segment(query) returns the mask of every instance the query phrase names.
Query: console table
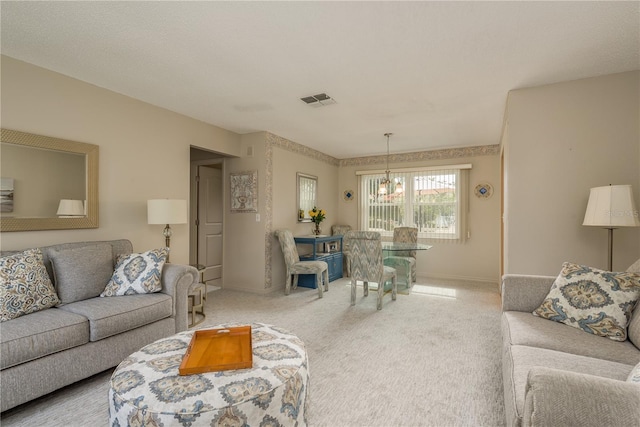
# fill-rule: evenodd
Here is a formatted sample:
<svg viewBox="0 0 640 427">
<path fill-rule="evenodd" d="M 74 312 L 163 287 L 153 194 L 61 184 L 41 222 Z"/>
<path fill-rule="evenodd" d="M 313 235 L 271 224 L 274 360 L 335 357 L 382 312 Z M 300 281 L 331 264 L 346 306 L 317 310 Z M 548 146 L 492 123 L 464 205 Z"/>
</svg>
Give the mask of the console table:
<svg viewBox="0 0 640 427">
<path fill-rule="evenodd" d="M 333 281 L 342 277 L 343 270 L 342 235 L 329 236 L 329 235 L 310 235 L 294 237 L 295 243 L 300 246 L 300 249 L 305 249 L 304 251 L 298 250 L 301 261 L 307 261 L 314 260 L 323 261 L 328 264 L 328 271 L 329 281 Z M 298 281 L 298 286 L 316 289 L 316 282 L 315 275 L 311 274 L 300 274 Z"/>
</svg>

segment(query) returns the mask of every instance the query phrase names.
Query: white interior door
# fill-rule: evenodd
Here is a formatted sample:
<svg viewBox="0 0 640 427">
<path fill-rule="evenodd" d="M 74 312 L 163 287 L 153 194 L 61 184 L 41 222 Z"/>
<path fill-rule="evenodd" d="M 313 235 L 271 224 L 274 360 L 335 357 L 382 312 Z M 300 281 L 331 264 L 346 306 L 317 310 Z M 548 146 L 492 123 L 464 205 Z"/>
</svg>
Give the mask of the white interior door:
<svg viewBox="0 0 640 427">
<path fill-rule="evenodd" d="M 222 286 L 223 244 L 223 201 L 222 172 L 218 164 L 210 166 L 198 166 L 199 183 L 198 188 L 198 264 L 204 265 L 203 280 L 207 285 Z"/>
</svg>

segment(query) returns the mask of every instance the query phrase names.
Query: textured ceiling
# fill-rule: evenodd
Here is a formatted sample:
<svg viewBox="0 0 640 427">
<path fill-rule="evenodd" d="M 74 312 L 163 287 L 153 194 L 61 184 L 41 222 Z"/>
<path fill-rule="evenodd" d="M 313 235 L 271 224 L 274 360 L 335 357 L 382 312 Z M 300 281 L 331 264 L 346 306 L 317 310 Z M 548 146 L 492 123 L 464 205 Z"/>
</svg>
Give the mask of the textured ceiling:
<svg viewBox="0 0 640 427">
<path fill-rule="evenodd" d="M 7 55 L 239 133 L 266 130 L 341 159 L 386 152 L 385 132 L 391 132 L 392 153 L 499 143 L 508 90 L 638 69 L 640 69 L 640 2 L 191 2 L 1 2 L 1 52 Z M 326 92 L 338 103 L 313 109 L 299 98 Z"/>
</svg>

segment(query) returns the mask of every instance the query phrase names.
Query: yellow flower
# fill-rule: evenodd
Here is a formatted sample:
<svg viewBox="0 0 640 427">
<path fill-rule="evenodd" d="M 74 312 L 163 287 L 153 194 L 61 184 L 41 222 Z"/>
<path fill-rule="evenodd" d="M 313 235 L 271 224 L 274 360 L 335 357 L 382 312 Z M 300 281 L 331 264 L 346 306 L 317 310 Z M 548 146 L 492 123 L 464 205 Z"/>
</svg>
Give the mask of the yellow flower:
<svg viewBox="0 0 640 427">
<path fill-rule="evenodd" d="M 308 212 L 311 218 L 314 223 L 319 224 L 325 219 L 326 214 L 324 210 L 320 209 L 317 209 L 314 205 L 314 208 Z"/>
</svg>

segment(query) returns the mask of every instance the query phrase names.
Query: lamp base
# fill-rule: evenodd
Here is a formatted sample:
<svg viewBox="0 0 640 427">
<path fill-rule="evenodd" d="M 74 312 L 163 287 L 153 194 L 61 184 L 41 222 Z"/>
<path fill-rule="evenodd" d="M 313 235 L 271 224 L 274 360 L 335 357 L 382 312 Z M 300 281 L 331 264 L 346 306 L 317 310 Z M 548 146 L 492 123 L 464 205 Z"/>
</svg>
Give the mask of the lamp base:
<svg viewBox="0 0 640 427">
<path fill-rule="evenodd" d="M 614 228 L 607 228 L 608 232 L 608 271 L 613 271 L 612 263 L 613 259 L 613 232 Z"/>
<path fill-rule="evenodd" d="M 168 249 L 169 247 L 169 251 L 167 254 L 167 258 L 166 262 L 169 263 L 170 251 L 170 240 L 172 233 L 172 232 L 171 228 L 169 224 L 166 224 L 166 226 L 163 231 L 163 235 L 165 236 L 165 244 Z"/>
</svg>

